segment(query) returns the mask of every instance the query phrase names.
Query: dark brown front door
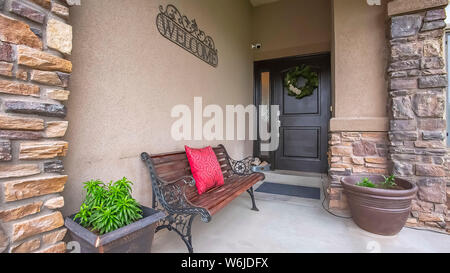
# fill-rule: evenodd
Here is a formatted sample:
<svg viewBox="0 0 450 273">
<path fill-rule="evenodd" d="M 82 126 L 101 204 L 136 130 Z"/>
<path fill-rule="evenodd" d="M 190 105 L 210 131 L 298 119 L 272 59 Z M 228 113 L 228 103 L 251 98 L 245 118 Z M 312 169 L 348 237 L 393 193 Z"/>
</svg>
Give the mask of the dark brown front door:
<svg viewBox="0 0 450 273">
<path fill-rule="evenodd" d="M 255 63 L 256 94 L 255 99 L 257 104 L 260 104 L 261 90 L 261 85 L 257 81 L 261 82 L 261 73 L 269 73 L 270 77 L 270 81 L 271 105 L 280 105 L 280 113 L 279 146 L 278 150 L 270 154 L 269 159 L 275 169 L 322 173 L 327 173 L 327 164 L 328 127 L 330 116 L 331 95 L 330 88 L 330 56 L 327 54 L 318 56 L 296 57 L 258 62 Z M 312 95 L 299 100 L 294 97 L 288 95 L 288 91 L 284 86 L 283 81 L 287 72 L 291 69 L 303 65 L 309 65 L 319 76 L 319 87 Z M 299 85 L 304 84 L 305 79 L 299 79 Z M 255 144 L 257 154 L 259 144 Z"/>
</svg>

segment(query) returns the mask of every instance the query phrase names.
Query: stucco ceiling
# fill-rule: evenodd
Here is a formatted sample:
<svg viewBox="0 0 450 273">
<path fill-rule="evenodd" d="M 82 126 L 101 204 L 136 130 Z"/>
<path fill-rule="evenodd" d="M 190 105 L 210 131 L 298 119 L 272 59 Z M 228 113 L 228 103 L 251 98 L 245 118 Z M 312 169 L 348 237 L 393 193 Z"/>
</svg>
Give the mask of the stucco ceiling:
<svg viewBox="0 0 450 273">
<path fill-rule="evenodd" d="M 280 0 L 249 0 L 251 4 L 255 7 L 271 3 L 279 1 Z"/>
</svg>

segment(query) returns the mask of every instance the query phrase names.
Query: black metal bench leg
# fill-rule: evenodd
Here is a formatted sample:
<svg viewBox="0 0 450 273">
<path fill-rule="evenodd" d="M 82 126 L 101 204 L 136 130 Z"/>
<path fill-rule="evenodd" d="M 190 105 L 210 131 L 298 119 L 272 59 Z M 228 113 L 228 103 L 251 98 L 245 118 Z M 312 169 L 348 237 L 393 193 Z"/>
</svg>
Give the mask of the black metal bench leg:
<svg viewBox="0 0 450 273">
<path fill-rule="evenodd" d="M 152 192 L 152 208 L 155 209 L 157 208 L 158 204 L 156 198 L 155 192 L 153 190 Z"/>
<path fill-rule="evenodd" d="M 185 243 L 188 249 L 189 253 L 193 253 L 194 252 L 192 244 L 192 237 L 191 230 L 193 221 L 195 217 L 195 215 L 192 215 L 189 220 L 189 222 L 187 228 L 187 234 L 185 238 L 183 238 L 183 240 Z"/>
<path fill-rule="evenodd" d="M 255 200 L 253 187 L 252 187 L 248 190 L 247 191 L 251 197 L 252 201 L 252 209 L 250 209 L 254 211 L 258 211 L 260 210 L 256 207 L 256 203 Z"/>
<path fill-rule="evenodd" d="M 183 220 L 179 221 L 170 221 L 177 218 L 168 217 L 165 219 L 170 222 L 168 224 L 164 224 L 157 227 L 155 232 L 157 232 L 163 229 L 168 229 L 169 231 L 173 231 L 177 233 L 181 238 L 185 244 L 190 254 L 194 252 L 192 244 L 192 237 L 191 230 L 193 221 L 195 217 L 195 215 L 190 215 L 185 217 Z"/>
</svg>

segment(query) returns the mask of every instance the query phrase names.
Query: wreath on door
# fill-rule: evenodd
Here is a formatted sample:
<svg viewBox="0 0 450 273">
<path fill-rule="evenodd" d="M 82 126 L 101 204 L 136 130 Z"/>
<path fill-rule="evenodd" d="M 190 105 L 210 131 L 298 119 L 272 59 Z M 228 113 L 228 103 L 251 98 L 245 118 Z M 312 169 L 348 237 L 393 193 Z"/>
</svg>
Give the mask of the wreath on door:
<svg viewBox="0 0 450 273">
<path fill-rule="evenodd" d="M 294 68 L 288 71 L 284 80 L 284 85 L 288 90 L 288 95 L 296 97 L 296 99 L 301 99 L 308 96 L 311 96 L 314 92 L 319 86 L 319 78 L 317 73 L 313 71 L 310 66 L 305 65 L 301 65 Z M 298 81 L 300 77 L 306 79 L 306 82 L 304 86 L 298 86 Z"/>
</svg>

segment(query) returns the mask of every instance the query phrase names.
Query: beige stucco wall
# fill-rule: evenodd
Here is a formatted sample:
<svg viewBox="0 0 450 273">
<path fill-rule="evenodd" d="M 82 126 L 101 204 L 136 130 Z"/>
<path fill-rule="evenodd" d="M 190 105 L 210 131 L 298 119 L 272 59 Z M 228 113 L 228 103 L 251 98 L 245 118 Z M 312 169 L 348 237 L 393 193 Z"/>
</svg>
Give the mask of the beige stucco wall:
<svg viewBox="0 0 450 273">
<path fill-rule="evenodd" d="M 195 18 L 200 27 L 213 37 L 219 52 L 219 64 L 217 68 L 213 68 L 160 35 L 155 25 L 159 4 L 169 4 L 164 1 L 132 0 L 86 0 L 81 7 L 71 8 L 74 37 L 74 48 L 72 58 L 75 69 L 70 83 L 71 97 L 68 107 L 69 130 L 66 138 L 70 144 L 70 151 L 64 162 L 69 178 L 65 192 L 66 204 L 64 214 L 68 214 L 77 210 L 83 198 L 82 182 L 92 179 L 114 180 L 125 176 L 135 182 L 135 193 L 138 200 L 146 205 L 150 205 L 151 191 L 148 172 L 138 157 L 141 152 L 157 153 L 182 149 L 185 143 L 193 146 L 215 145 L 224 141 L 178 142 L 171 139 L 170 130 L 174 118 L 169 117 L 172 106 L 179 104 L 186 104 L 193 107 L 193 96 L 202 96 L 204 105 L 251 104 L 253 97 L 253 60 L 257 60 L 332 51 L 334 78 L 333 83 L 334 117 L 331 121 L 331 130 L 366 131 L 387 131 L 387 95 L 385 79 L 386 55 L 385 27 L 386 6 L 368 6 L 364 0 L 285 0 L 253 9 L 248 2 L 243 0 L 175 0 L 170 2 L 191 18 Z M 237 157 L 252 154 L 251 142 L 224 142 L 232 156 Z M 260 51 L 252 51 L 249 44 L 260 41 L 264 46 Z"/>
<path fill-rule="evenodd" d="M 331 0 L 280 0 L 280 1 L 254 8 L 252 21 L 253 43 L 262 43 L 262 48 L 254 51 L 254 56 L 255 60 L 261 60 L 301 55 L 306 55 L 321 52 L 330 52 L 331 48 L 331 26 L 332 22 L 331 15 Z"/>
<path fill-rule="evenodd" d="M 334 109 L 333 118 L 331 122 L 331 131 L 387 131 L 388 127 L 386 66 L 387 60 L 386 26 L 387 22 L 387 0 L 382 0 L 382 6 L 369 6 L 366 1 L 356 0 L 333 0 L 333 49 L 332 53 L 333 73 L 333 101 Z"/>
<path fill-rule="evenodd" d="M 170 0 L 174 5 L 191 19 L 195 18 L 200 28 L 212 36 L 219 51 L 219 65 L 215 69 L 160 35 L 155 24 L 159 4 L 167 5 L 168 1 L 130 0 L 85 0 L 82 5 L 71 9 L 75 43 L 72 58 L 75 69 L 70 83 L 71 97 L 68 107 L 69 128 L 67 138 L 70 144 L 70 151 L 64 162 L 69 178 L 65 192 L 65 214 L 74 213 L 82 202 L 82 183 L 91 179 L 115 180 L 125 176 L 135 182 L 134 189 L 135 198 L 145 205 L 150 205 L 151 191 L 148 171 L 138 156 L 142 152 L 157 153 L 184 149 L 182 145 L 202 146 L 208 144 L 218 144 L 224 141 L 202 142 L 173 141 L 170 135 L 171 123 L 176 120 L 169 116 L 173 105 L 184 104 L 193 106 L 193 96 L 203 96 L 203 104 L 218 104 L 222 106 L 229 104 L 251 104 L 253 96 L 253 62 L 250 50 L 251 38 L 251 7 L 247 0 Z M 252 154 L 251 142 L 224 142 L 230 153 L 234 157 Z"/>
<path fill-rule="evenodd" d="M 387 0 L 382 0 L 382 6 L 369 6 L 365 0 L 281 0 L 280 1 L 254 8 L 252 21 L 253 43 L 262 43 L 262 48 L 253 52 L 255 60 L 261 60 L 300 55 L 306 55 L 323 52 L 332 52 L 332 62 L 333 78 L 332 82 L 333 118 L 330 122 L 330 128 L 334 131 L 387 131 L 388 127 L 386 68 L 387 59 L 386 50 L 387 46 L 385 30 L 387 17 Z"/>
</svg>

